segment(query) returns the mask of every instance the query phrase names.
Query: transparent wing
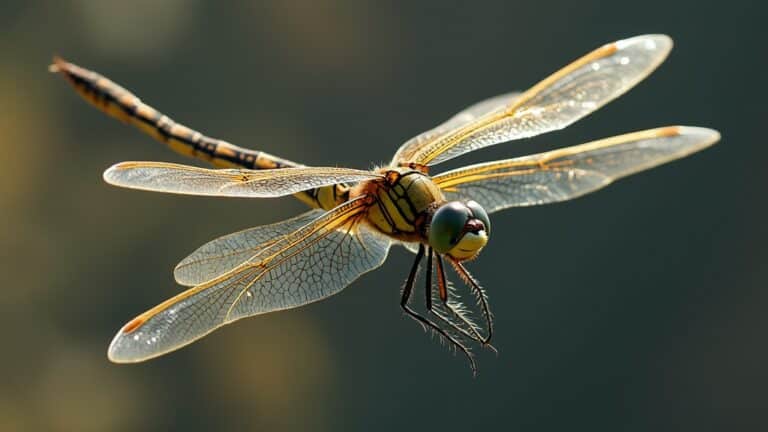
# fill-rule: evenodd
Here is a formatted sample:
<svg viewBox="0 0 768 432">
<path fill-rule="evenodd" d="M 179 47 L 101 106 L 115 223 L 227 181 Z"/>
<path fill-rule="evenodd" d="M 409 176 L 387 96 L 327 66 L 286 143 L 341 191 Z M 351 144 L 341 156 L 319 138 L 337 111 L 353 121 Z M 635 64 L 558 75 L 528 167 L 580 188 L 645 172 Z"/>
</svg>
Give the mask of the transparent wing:
<svg viewBox="0 0 768 432">
<path fill-rule="evenodd" d="M 192 286 L 204 283 L 235 268 L 250 259 L 263 249 L 268 247 L 324 214 L 321 209 L 311 210 L 291 219 L 268 225 L 256 227 L 220 237 L 205 244 L 181 261 L 174 270 L 174 276 L 177 283 L 186 286 Z"/>
<path fill-rule="evenodd" d="M 484 115 L 478 119 L 433 139 L 426 139 L 418 146 L 414 145 L 398 154 L 396 164 L 414 163 L 422 165 L 433 165 L 481 148 L 508 141 L 532 136 L 562 128 L 584 117 L 627 91 L 648 75 L 665 59 L 672 47 L 672 39 L 663 35 L 644 35 L 611 43 L 599 48 L 579 59 L 540 82 L 515 99 L 507 106 Z"/>
<path fill-rule="evenodd" d="M 186 291 L 143 313 L 127 324 L 117 333 L 109 348 L 108 355 L 112 361 L 121 363 L 142 361 L 182 347 L 224 325 L 244 317 L 300 306 L 323 299 L 337 293 L 362 274 L 379 266 L 384 262 L 391 242 L 360 221 L 366 206 L 361 197 L 344 203 L 294 232 L 267 246 L 247 261 L 231 271 Z"/>
<path fill-rule="evenodd" d="M 709 146 L 718 141 L 720 136 L 718 132 L 710 129 L 694 127 L 675 126 L 648 130 L 613 137 L 580 145 L 523 157 L 473 165 L 434 176 L 434 180 L 442 189 L 448 200 L 475 200 L 489 212 L 497 211 L 508 207 L 536 205 L 568 200 L 596 190 L 619 178 L 680 158 Z"/>
<path fill-rule="evenodd" d="M 405 248 L 405 249 L 414 254 L 418 252 L 419 247 L 420 243 L 416 242 L 402 242 L 399 244 Z"/>
<path fill-rule="evenodd" d="M 382 177 L 374 172 L 343 168 L 325 167 L 307 167 L 259 170 L 236 169 L 207 169 L 177 164 L 158 162 L 122 162 L 107 169 L 103 176 L 105 181 L 114 185 L 129 188 L 179 194 L 236 197 L 253 197 L 260 198 L 285 196 L 306 190 L 339 183 L 354 182 Z"/>
<path fill-rule="evenodd" d="M 493 97 L 474 104 L 456 114 L 447 121 L 432 129 L 422 133 L 406 141 L 398 150 L 393 159 L 393 164 L 396 165 L 398 161 L 406 160 L 406 155 L 411 154 L 426 143 L 433 141 L 440 136 L 463 126 L 489 113 L 500 110 L 507 106 L 520 96 L 521 92 L 513 92 Z"/>
</svg>

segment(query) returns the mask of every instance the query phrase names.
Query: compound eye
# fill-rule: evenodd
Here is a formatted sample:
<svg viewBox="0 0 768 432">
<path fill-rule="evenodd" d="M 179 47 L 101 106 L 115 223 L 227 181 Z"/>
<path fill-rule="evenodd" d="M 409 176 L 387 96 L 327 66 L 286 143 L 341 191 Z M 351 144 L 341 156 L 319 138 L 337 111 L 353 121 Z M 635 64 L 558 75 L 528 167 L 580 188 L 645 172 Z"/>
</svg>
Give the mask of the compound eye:
<svg viewBox="0 0 768 432">
<path fill-rule="evenodd" d="M 474 217 L 480 220 L 484 224 L 485 228 L 486 234 L 490 235 L 491 226 L 489 217 L 487 213 L 482 206 L 478 203 L 471 200 L 466 203 L 466 205 L 472 212 Z"/>
<path fill-rule="evenodd" d="M 461 239 L 464 232 L 464 228 L 467 222 L 472 216 L 471 210 L 465 205 L 459 202 L 449 202 L 437 209 L 433 215 L 429 230 L 428 239 L 430 245 L 439 253 L 445 253 L 452 249 Z"/>
</svg>

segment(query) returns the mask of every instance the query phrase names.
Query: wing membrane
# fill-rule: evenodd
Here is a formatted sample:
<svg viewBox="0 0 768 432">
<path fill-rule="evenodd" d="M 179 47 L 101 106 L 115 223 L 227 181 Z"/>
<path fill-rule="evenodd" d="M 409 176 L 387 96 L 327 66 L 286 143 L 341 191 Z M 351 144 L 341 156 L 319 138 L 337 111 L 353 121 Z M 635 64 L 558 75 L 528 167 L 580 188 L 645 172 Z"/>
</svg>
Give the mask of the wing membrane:
<svg viewBox="0 0 768 432">
<path fill-rule="evenodd" d="M 290 219 L 273 224 L 252 228 L 220 237 L 205 244 L 181 261 L 174 270 L 174 276 L 177 283 L 186 286 L 192 286 L 204 283 L 235 268 L 250 259 L 262 250 L 279 241 L 284 237 L 321 216 L 324 212 L 316 208 Z"/>
<path fill-rule="evenodd" d="M 406 160 L 408 155 L 412 153 L 426 143 L 433 141 L 437 138 L 451 131 L 461 127 L 481 117 L 504 108 L 514 101 L 522 93 L 518 92 L 512 92 L 505 94 L 495 96 L 472 105 L 456 114 L 448 120 L 436 127 L 428 131 L 422 133 L 406 141 L 398 150 L 393 159 L 393 165 L 402 160 Z"/>
<path fill-rule="evenodd" d="M 231 271 L 186 291 L 172 298 L 139 316 L 124 326 L 113 339 L 108 353 L 111 360 L 120 363 L 141 361 L 164 354 L 188 344 L 221 326 L 247 316 L 296 307 L 320 300 L 337 293 L 362 274 L 381 265 L 385 259 L 391 242 L 358 221 L 367 205 L 359 198 L 345 203 L 261 250 L 247 261 Z"/>
<path fill-rule="evenodd" d="M 618 136 L 549 152 L 506 160 L 478 164 L 437 175 L 434 179 L 449 200 L 476 200 L 489 212 L 497 211 L 509 207 L 536 205 L 568 200 L 599 189 L 620 178 L 682 157 L 712 145 L 719 140 L 719 132 L 710 129 L 693 127 L 676 126 L 647 130 Z"/>
<path fill-rule="evenodd" d="M 236 169 L 209 169 L 177 164 L 158 162 L 122 162 L 107 169 L 103 176 L 105 181 L 114 185 L 129 188 L 169 193 L 212 196 L 265 198 L 284 196 L 307 190 L 339 183 L 354 182 L 382 177 L 374 172 L 343 168 L 325 167 L 306 167 L 258 170 Z"/>
<path fill-rule="evenodd" d="M 540 82 L 514 100 L 504 108 L 490 112 L 471 122 L 433 139 L 426 139 L 419 145 L 412 145 L 398 153 L 397 164 L 413 163 L 424 165 L 433 165 L 481 148 L 508 141 L 532 136 L 562 128 L 584 117 L 627 91 L 651 73 L 666 57 L 672 46 L 671 38 L 663 35 L 644 35 L 611 43 L 599 48 L 579 59 Z"/>
</svg>

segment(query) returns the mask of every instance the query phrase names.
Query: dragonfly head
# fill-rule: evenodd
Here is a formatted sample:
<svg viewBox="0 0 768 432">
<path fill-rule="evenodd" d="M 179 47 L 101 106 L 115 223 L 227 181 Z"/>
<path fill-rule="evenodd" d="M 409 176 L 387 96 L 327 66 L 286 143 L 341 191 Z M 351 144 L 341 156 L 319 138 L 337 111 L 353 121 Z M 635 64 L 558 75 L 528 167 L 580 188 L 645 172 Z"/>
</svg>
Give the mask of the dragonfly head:
<svg viewBox="0 0 768 432">
<path fill-rule="evenodd" d="M 444 203 L 437 208 L 432 215 L 427 231 L 429 245 L 439 253 L 444 253 L 459 261 L 475 258 L 487 242 L 490 232 L 490 222 L 487 212 L 476 202 L 471 200 L 466 202 L 453 201 Z"/>
</svg>

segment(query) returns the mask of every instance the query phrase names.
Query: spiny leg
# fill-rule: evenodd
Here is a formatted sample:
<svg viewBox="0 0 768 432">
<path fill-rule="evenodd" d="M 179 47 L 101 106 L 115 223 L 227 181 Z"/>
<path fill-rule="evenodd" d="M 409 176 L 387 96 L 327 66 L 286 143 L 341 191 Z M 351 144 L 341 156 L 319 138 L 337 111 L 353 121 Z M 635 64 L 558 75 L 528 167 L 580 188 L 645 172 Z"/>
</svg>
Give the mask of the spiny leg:
<svg viewBox="0 0 768 432">
<path fill-rule="evenodd" d="M 464 353 L 470 364 L 470 368 L 475 376 L 477 372 L 476 364 L 472 353 L 460 341 L 431 321 L 425 318 L 409 307 L 408 303 L 413 290 L 420 263 L 424 256 L 425 252 L 425 246 L 421 244 L 406 282 L 402 295 L 400 304 L 402 309 L 410 316 L 418 322 L 425 326 L 429 327 L 451 343 Z"/>
<path fill-rule="evenodd" d="M 432 298 L 433 294 L 432 290 L 433 288 L 432 278 L 433 264 L 433 256 L 435 255 L 433 248 L 429 247 L 427 253 L 427 269 L 425 289 L 425 305 L 428 312 L 439 319 L 450 328 L 460 334 L 472 340 L 480 342 L 482 338 L 475 332 L 472 334 L 453 322 L 445 316 L 438 310 L 433 308 Z M 447 299 L 447 292 L 445 289 L 445 277 L 441 266 L 440 268 L 442 279 L 439 278 L 439 288 L 441 298 L 444 291 Z M 464 317 L 460 315 L 443 300 L 444 305 L 453 313 L 461 318 L 469 328 L 472 328 L 471 324 Z M 440 259 L 438 255 L 438 260 Z"/>
<path fill-rule="evenodd" d="M 427 269 L 426 278 L 425 299 L 425 303 L 426 309 L 430 312 L 432 312 L 432 282 L 433 260 L 433 251 L 432 247 L 429 247 L 427 253 Z"/>
<path fill-rule="evenodd" d="M 427 275 L 425 288 L 426 300 L 426 309 L 448 326 L 455 331 L 472 340 L 480 341 L 479 336 L 474 335 L 453 322 L 432 306 L 433 285 L 432 280 L 433 260 L 434 250 L 430 247 L 427 253 L 428 258 L 427 265 Z M 456 314 L 446 303 L 447 295 L 444 273 L 442 273 L 442 267 L 438 263 L 438 285 L 439 295 L 444 305 Z M 438 255 L 438 260 L 440 259 Z"/>
<path fill-rule="evenodd" d="M 484 345 L 488 345 L 490 337 L 486 338 L 481 335 L 477 330 L 476 325 L 468 320 L 461 311 L 454 308 L 448 301 L 448 288 L 442 257 L 438 255 L 437 258 L 438 275 L 439 277 L 438 281 L 440 286 L 441 300 L 444 306 L 449 310 L 467 326 L 473 334 L 478 342 Z M 492 349 L 496 349 L 491 346 Z"/>
<path fill-rule="evenodd" d="M 426 285 L 424 289 L 425 299 L 425 304 L 428 312 L 436 317 L 445 324 L 452 329 L 463 336 L 472 340 L 478 340 L 476 337 L 447 318 L 436 309 L 432 308 L 432 259 L 434 252 L 431 246 L 427 251 L 427 276 Z M 442 293 L 444 289 L 440 288 L 440 292 Z M 443 287 L 445 285 L 438 285 L 439 287 Z"/>
<path fill-rule="evenodd" d="M 485 338 L 477 331 L 476 326 L 465 317 L 461 312 L 453 307 L 448 301 L 448 292 L 447 283 L 442 258 L 441 256 L 436 254 L 436 259 L 438 274 L 438 293 L 444 307 L 447 309 L 469 329 L 469 331 L 453 322 L 447 317 L 443 315 L 437 310 L 432 308 L 428 305 L 428 310 L 452 328 L 468 338 L 478 342 L 496 352 L 496 350 L 489 342 L 490 336 Z M 431 283 L 429 283 L 426 289 L 431 290 Z"/>
<path fill-rule="evenodd" d="M 483 313 L 487 326 L 487 337 L 482 341 L 485 345 L 489 343 L 493 334 L 493 323 L 486 295 L 482 288 L 463 265 L 459 262 L 452 259 L 450 261 L 457 273 L 473 290 L 480 302 Z"/>
</svg>

